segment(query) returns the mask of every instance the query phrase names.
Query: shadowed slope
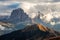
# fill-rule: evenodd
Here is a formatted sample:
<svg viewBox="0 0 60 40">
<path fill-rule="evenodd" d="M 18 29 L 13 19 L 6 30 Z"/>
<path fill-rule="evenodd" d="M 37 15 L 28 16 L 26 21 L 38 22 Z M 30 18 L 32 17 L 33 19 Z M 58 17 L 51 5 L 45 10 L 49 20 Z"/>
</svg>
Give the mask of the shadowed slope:
<svg viewBox="0 0 60 40">
<path fill-rule="evenodd" d="M 30 25 L 21 30 L 18 30 L 8 34 L 0 36 L 0 40 L 47 40 L 51 37 L 55 37 L 57 35 L 58 37 L 59 33 L 55 31 L 43 26 L 44 25 L 38 24 L 33 24 L 35 25 Z M 56 34 L 56 35 L 53 33 L 54 31 Z M 52 33 L 52 31 L 53 31 L 53 32 Z"/>
</svg>

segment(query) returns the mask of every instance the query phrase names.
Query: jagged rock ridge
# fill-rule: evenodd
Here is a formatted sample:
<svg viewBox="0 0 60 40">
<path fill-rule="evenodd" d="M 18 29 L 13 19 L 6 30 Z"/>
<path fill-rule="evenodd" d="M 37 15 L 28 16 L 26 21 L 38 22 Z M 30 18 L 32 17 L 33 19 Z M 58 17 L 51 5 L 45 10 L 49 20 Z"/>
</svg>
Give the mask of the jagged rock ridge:
<svg viewBox="0 0 60 40">
<path fill-rule="evenodd" d="M 22 22 L 30 20 L 29 16 L 25 13 L 23 9 L 19 8 L 14 10 L 13 10 L 10 17 L 8 21 L 14 23 Z"/>
</svg>

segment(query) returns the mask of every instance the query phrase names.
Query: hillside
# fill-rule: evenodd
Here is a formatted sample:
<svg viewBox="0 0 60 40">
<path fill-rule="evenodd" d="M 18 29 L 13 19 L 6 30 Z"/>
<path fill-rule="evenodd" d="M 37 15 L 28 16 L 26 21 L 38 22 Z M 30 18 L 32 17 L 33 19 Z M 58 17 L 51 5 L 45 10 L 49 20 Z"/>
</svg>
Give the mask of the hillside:
<svg viewBox="0 0 60 40">
<path fill-rule="evenodd" d="M 5 35 L 0 36 L 0 40 L 47 40 L 53 37 L 55 37 L 60 35 L 60 33 L 48 28 L 43 26 L 44 25 L 39 24 L 35 24 L 33 25 L 29 25 L 23 29 L 22 30 L 18 30 Z"/>
</svg>

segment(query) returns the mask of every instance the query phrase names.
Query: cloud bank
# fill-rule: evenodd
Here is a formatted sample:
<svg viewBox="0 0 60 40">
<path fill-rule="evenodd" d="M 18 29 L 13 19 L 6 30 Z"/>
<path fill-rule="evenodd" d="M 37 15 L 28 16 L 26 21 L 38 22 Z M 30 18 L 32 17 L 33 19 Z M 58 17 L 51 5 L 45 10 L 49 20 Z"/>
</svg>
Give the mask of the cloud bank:
<svg viewBox="0 0 60 40">
<path fill-rule="evenodd" d="M 29 17 L 33 18 L 37 16 L 38 14 L 37 15 L 38 11 L 44 15 L 45 16 L 42 16 L 40 17 L 44 19 L 46 14 L 51 18 L 49 19 L 47 16 L 46 20 L 43 21 L 48 21 L 49 22 L 50 21 L 54 18 L 58 17 L 59 19 L 60 15 L 58 16 L 56 16 L 56 14 L 54 13 L 58 13 L 59 15 L 60 11 L 60 0 L 0 0 L 0 15 L 10 15 L 12 10 L 13 10 L 17 8 L 22 8 L 29 16 Z M 50 16 L 55 15 L 54 17 L 52 17 Z M 49 20 L 49 21 L 47 20 L 48 18 Z"/>
</svg>

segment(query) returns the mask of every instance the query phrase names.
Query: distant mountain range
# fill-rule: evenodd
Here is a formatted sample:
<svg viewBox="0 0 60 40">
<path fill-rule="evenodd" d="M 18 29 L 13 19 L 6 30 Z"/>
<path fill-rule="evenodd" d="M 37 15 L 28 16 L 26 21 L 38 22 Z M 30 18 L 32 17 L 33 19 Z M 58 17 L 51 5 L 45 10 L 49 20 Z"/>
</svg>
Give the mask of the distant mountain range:
<svg viewBox="0 0 60 40">
<path fill-rule="evenodd" d="M 33 18 L 33 19 L 29 17 L 29 13 L 27 16 L 27 12 L 26 14 L 22 8 L 17 8 L 19 9 L 14 9 L 11 13 L 10 17 L 8 16 L 0 16 L 0 22 L 7 23 L 5 22 L 12 24 L 13 24 L 17 27 L 14 28 L 18 29 L 22 29 L 27 25 L 25 24 L 29 24 L 30 23 L 31 25 L 33 20 L 35 24 L 36 23 L 43 24 L 45 26 L 51 27 L 51 25 L 50 24 L 46 24 L 46 22 L 44 22 L 41 18 L 40 20 L 40 16 L 43 16 L 43 14 L 39 12 L 38 11 L 38 15 L 35 15 L 37 16 Z M 60 28 L 58 27 L 59 28 L 55 27 L 58 26 L 60 26 L 60 25 L 57 25 L 52 29 L 59 30 Z M 2 25 L 7 26 L 7 25 L 2 24 Z M 10 27 L 9 24 L 8 27 Z M 23 27 L 21 27 L 22 24 Z M 33 16 L 34 16 L 34 15 L 33 14 Z M 31 17 L 32 17 L 32 16 L 31 15 Z M 44 18 L 44 20 L 45 20 L 45 19 Z M 56 19 L 55 18 L 55 20 L 56 20 Z M 18 24 L 18 25 L 17 26 L 17 24 Z M 57 29 L 56 29 L 56 28 L 57 28 Z"/>
<path fill-rule="evenodd" d="M 24 28 L 25 29 L 15 31 L 7 34 L 5 35 L 0 36 L 0 40 L 49 40 L 54 38 L 52 37 L 56 37 L 60 35 L 60 33 L 49 28 L 42 26 L 44 25 L 39 24 L 35 24 L 33 25 L 29 25 Z"/>
<path fill-rule="evenodd" d="M 16 9 L 11 12 L 11 15 L 8 19 L 7 15 L 6 17 L 1 17 L 0 20 L 1 21 L 12 23 L 16 23 L 15 24 L 19 22 L 31 21 L 31 18 L 25 13 L 23 9 L 19 8 L 17 9 Z"/>
</svg>

